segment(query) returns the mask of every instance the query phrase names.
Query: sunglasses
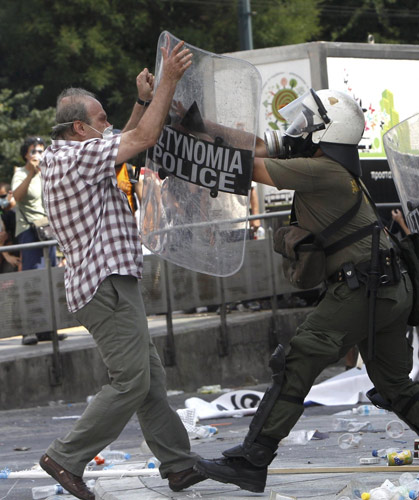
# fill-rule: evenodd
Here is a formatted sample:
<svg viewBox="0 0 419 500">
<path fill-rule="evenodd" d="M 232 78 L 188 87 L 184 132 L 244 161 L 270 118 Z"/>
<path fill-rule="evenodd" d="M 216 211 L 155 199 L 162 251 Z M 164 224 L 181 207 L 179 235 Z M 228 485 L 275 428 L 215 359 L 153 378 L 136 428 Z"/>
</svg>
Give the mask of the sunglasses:
<svg viewBox="0 0 419 500">
<path fill-rule="evenodd" d="M 31 155 L 39 154 L 43 154 L 44 150 L 38 149 L 34 149 L 33 151 L 32 149 Z"/>
<path fill-rule="evenodd" d="M 3 199 L 7 197 L 9 195 L 5 194 L 2 194 L 4 195 L 0 195 L 0 199 Z"/>
</svg>

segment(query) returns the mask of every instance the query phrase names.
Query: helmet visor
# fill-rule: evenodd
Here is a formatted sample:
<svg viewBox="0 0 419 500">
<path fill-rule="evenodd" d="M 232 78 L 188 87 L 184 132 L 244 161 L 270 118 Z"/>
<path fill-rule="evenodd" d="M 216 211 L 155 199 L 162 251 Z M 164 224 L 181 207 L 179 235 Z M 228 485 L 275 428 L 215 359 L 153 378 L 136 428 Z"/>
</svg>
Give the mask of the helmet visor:
<svg viewBox="0 0 419 500">
<path fill-rule="evenodd" d="M 303 133 L 309 133 L 310 131 L 309 123 L 312 122 L 312 118 L 308 112 L 309 110 L 305 109 L 304 111 L 300 112 L 285 132 L 286 135 L 293 137 L 299 137 L 303 135 Z"/>
<path fill-rule="evenodd" d="M 310 92 L 308 91 L 301 96 L 280 109 L 281 116 L 285 119 L 288 124 L 292 123 L 303 110 L 304 102 L 306 99 L 311 97 Z"/>
</svg>

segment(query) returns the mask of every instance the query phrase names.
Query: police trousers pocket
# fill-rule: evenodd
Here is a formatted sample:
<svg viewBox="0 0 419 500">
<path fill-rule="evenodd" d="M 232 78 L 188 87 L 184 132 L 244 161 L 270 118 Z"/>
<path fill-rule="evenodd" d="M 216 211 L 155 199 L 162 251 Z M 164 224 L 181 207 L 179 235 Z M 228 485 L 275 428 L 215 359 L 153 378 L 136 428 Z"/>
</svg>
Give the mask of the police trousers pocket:
<svg viewBox="0 0 419 500">
<path fill-rule="evenodd" d="M 275 233 L 273 239 L 275 251 L 283 256 L 283 272 L 286 279 L 294 286 L 300 289 L 309 289 L 318 286 L 322 281 L 326 279 L 326 256 L 323 248 L 314 234 L 296 225 L 279 228 Z"/>
<path fill-rule="evenodd" d="M 415 326 L 419 325 L 419 233 L 413 233 L 408 235 L 400 241 L 399 247 L 400 251 L 400 256 L 405 265 L 413 287 L 413 303 L 411 312 L 408 321 L 408 325 Z"/>
</svg>

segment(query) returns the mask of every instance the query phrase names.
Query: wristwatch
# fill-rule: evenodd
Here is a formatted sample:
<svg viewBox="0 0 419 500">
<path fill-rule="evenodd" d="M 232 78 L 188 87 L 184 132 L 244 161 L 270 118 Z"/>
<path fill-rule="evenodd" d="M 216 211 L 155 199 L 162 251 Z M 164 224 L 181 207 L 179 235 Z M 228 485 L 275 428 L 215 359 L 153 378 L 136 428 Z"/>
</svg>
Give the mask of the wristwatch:
<svg viewBox="0 0 419 500">
<path fill-rule="evenodd" d="M 138 98 L 137 99 L 137 103 L 142 106 L 147 107 L 148 107 L 151 102 L 152 101 L 143 101 L 142 99 Z"/>
</svg>

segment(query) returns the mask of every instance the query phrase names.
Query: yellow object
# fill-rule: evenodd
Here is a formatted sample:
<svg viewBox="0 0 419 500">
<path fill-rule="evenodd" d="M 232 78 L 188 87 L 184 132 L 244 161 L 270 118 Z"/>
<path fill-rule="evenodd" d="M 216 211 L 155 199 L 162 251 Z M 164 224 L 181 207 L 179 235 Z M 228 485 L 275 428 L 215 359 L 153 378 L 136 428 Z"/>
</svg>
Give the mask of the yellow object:
<svg viewBox="0 0 419 500">
<path fill-rule="evenodd" d="M 369 500 L 370 498 L 370 493 L 366 492 L 365 492 L 361 494 L 361 499 L 364 500 Z"/>
<path fill-rule="evenodd" d="M 413 458 L 411 450 L 407 449 L 396 452 L 387 453 L 388 465 L 393 466 L 398 466 L 412 464 L 413 460 Z"/>
<path fill-rule="evenodd" d="M 127 164 L 125 163 L 118 167 L 117 166 L 116 172 L 117 182 L 119 189 L 123 191 L 127 196 L 130 207 L 133 214 L 135 210 L 134 197 L 134 191 L 132 183 L 131 183 L 128 171 Z"/>
</svg>

